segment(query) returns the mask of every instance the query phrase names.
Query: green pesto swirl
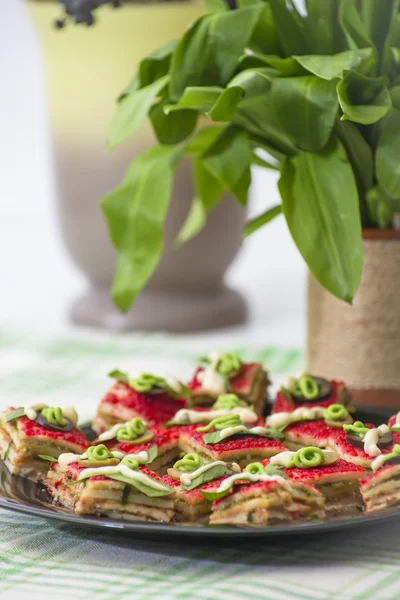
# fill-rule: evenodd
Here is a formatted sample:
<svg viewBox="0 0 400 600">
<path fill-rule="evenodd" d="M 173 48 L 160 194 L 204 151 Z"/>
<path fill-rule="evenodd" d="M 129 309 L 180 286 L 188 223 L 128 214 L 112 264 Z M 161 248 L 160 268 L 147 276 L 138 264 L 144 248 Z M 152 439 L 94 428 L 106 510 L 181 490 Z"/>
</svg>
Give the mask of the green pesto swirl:
<svg viewBox="0 0 400 600">
<path fill-rule="evenodd" d="M 236 394 L 221 394 L 218 398 L 214 404 L 212 408 L 215 410 L 231 410 L 238 407 L 242 407 L 243 403 L 240 399 Z"/>
<path fill-rule="evenodd" d="M 138 418 L 133 418 L 128 424 L 121 428 L 117 431 L 116 436 L 117 440 L 121 442 L 125 441 L 127 442 L 135 440 L 143 435 L 146 431 L 146 427 L 142 420 Z"/>
<path fill-rule="evenodd" d="M 241 361 L 239 357 L 236 353 L 224 353 L 218 361 L 217 370 L 220 374 L 228 377 L 238 373 L 240 370 L 242 365 Z"/>
<path fill-rule="evenodd" d="M 264 467 L 261 462 L 254 462 L 256 463 L 251 463 L 246 466 L 245 471 L 251 474 L 256 475 L 264 475 L 265 471 Z"/>
<path fill-rule="evenodd" d="M 318 384 L 314 378 L 308 375 L 304 375 L 296 380 L 292 394 L 296 397 L 303 397 L 308 400 L 312 400 L 317 398 L 319 393 L 319 388 Z"/>
<path fill-rule="evenodd" d="M 368 432 L 369 428 L 365 426 L 365 424 L 360 421 L 356 421 L 352 424 L 344 424 L 343 427 L 344 431 L 348 433 L 352 433 L 362 438 Z"/>
<path fill-rule="evenodd" d="M 346 408 L 341 404 L 333 404 L 328 406 L 324 412 L 323 416 L 325 420 L 336 421 L 344 421 L 350 417 L 350 416 Z"/>
<path fill-rule="evenodd" d="M 151 392 L 152 388 L 156 386 L 159 380 L 158 376 L 151 375 L 153 374 L 144 373 L 135 378 L 129 378 L 129 385 L 139 393 L 144 393 Z"/>
<path fill-rule="evenodd" d="M 123 465 L 124 465 L 133 470 L 137 470 L 139 466 L 139 463 L 137 459 L 132 456 L 126 455 L 122 460 L 120 464 Z"/>
<path fill-rule="evenodd" d="M 67 421 L 64 416 L 61 407 L 46 407 L 41 410 L 41 414 L 51 425 L 62 427 L 66 425 Z"/>
<path fill-rule="evenodd" d="M 195 429 L 200 432 L 207 432 L 214 428 L 216 430 L 222 430 L 229 427 L 234 427 L 239 426 L 243 424 L 241 420 L 239 415 L 235 414 L 227 414 L 213 419 L 210 423 L 205 426 Z"/>
<path fill-rule="evenodd" d="M 287 466 L 289 468 L 297 467 L 298 468 L 311 468 L 321 466 L 324 462 L 324 455 L 323 451 L 319 448 L 310 446 L 309 447 L 302 448 L 297 451 L 290 462 Z"/>
<path fill-rule="evenodd" d="M 109 458 L 113 458 L 113 455 L 103 443 L 98 445 L 89 447 L 86 452 L 89 461 L 105 461 L 109 459 Z"/>
<path fill-rule="evenodd" d="M 179 460 L 173 465 L 175 469 L 187 473 L 192 472 L 196 470 L 203 464 L 203 460 L 198 454 L 194 453 L 188 453 L 183 458 Z"/>
</svg>

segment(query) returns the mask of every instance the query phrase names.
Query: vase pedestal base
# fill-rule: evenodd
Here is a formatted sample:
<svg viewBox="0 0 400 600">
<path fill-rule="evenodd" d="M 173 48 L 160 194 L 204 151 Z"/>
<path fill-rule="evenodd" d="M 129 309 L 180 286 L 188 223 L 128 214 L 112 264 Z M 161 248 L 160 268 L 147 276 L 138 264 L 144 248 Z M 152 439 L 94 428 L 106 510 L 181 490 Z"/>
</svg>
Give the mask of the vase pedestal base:
<svg viewBox="0 0 400 600">
<path fill-rule="evenodd" d="M 243 323 L 247 317 L 247 306 L 242 296 L 236 291 L 227 286 L 222 285 L 216 289 L 207 291 L 185 292 L 180 292 L 156 289 L 144 290 L 139 297 L 130 311 L 125 315 L 120 313 L 113 304 L 110 298 L 108 290 L 90 289 L 81 297 L 74 301 L 69 310 L 69 318 L 76 325 L 103 328 L 114 331 L 159 331 L 175 333 L 180 333 L 227 327 Z"/>
</svg>

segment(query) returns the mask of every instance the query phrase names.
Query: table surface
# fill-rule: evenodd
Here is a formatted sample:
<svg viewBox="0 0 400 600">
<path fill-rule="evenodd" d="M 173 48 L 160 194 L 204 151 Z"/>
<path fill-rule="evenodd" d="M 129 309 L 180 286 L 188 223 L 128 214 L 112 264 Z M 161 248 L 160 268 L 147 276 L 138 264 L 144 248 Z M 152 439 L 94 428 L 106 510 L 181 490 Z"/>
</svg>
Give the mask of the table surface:
<svg viewBox="0 0 400 600">
<path fill-rule="evenodd" d="M 234 541 L 224 542 L 171 541 L 160 538 L 136 538 L 65 525 L 0 510 L 0 595 L 1 599 L 77 598 L 153 600 L 158 595 L 164 599 L 213 600 L 240 598 L 282 600 L 286 599 L 315 600 L 399 600 L 398 583 L 400 572 L 397 541 L 400 534 L 400 519 L 381 526 L 371 525 L 352 530 L 263 541 L 241 542 L 236 548 Z M 0 338 L 0 409 L 9 404 L 19 405 L 33 398 L 56 403 L 72 403 L 78 406 L 82 419 L 90 418 L 107 384 L 106 372 L 112 368 L 142 368 L 189 377 L 199 356 L 208 349 L 207 340 L 168 336 L 129 336 L 83 332 L 56 334 L 2 328 Z M 302 366 L 302 354 L 295 350 L 264 346 L 250 347 L 240 344 L 233 347 L 241 351 L 247 360 L 261 360 L 273 373 L 276 384 L 285 373 L 296 371 Z M 221 348 L 232 347 L 231 336 L 219 334 Z"/>
</svg>

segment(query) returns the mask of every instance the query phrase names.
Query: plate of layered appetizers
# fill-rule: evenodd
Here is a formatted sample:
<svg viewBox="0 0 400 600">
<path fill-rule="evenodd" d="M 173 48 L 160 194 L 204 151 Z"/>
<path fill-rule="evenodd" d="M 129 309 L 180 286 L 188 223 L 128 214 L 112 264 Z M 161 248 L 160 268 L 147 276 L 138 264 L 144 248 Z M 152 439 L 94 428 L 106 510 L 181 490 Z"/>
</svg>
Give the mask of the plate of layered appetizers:
<svg viewBox="0 0 400 600">
<path fill-rule="evenodd" d="M 382 416 L 356 412 L 344 383 L 305 373 L 290 377 L 274 396 L 270 390 L 270 375 L 261 364 L 243 362 L 236 353 L 212 351 L 203 359 L 188 382 L 151 373 L 126 373 L 116 369 L 110 372 L 113 384 L 101 400 L 90 424 L 80 426 L 76 409 L 71 406 L 49 406 L 41 402 L 8 408 L 0 414 L 0 506 L 32 515 L 88 526 L 103 527 L 144 534 L 223 536 L 266 536 L 312 532 L 356 525 L 396 517 L 400 512 L 400 412 L 386 421 Z"/>
</svg>

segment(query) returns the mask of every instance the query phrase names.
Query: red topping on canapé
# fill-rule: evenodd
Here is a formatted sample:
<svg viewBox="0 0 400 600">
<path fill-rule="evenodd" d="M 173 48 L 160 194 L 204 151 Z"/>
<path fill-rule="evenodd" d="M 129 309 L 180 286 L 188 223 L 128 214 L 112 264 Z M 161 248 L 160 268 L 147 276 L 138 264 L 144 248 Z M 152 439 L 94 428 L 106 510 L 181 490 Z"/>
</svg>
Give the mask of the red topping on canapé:
<svg viewBox="0 0 400 600">
<path fill-rule="evenodd" d="M 230 380 L 231 392 L 242 395 L 250 394 L 255 375 L 262 366 L 258 363 L 244 363 L 236 376 Z M 188 388 L 194 391 L 201 389 L 202 385 L 198 377 L 198 375 L 204 371 L 204 367 L 197 368 L 191 381 L 187 385 Z"/>
<path fill-rule="evenodd" d="M 279 440 L 259 436 L 243 435 L 233 436 L 232 438 L 228 438 L 216 444 L 206 444 L 203 439 L 204 433 L 195 431 L 193 431 L 189 437 L 198 444 L 203 445 L 214 452 L 217 455 L 221 454 L 225 452 L 240 450 L 244 451 L 249 450 L 262 448 L 269 449 L 273 449 L 278 452 L 287 450 Z"/>
<path fill-rule="evenodd" d="M 388 426 L 391 427 L 395 427 L 398 413 L 396 413 L 396 414 L 390 417 L 388 421 Z"/>
<path fill-rule="evenodd" d="M 195 502 L 208 502 L 201 493 L 200 490 L 212 490 L 217 489 L 222 481 L 229 476 L 225 476 L 202 484 L 198 487 L 192 490 L 188 491 L 181 488 L 180 490 L 185 496 L 187 500 Z M 172 478 L 167 474 L 162 477 L 162 481 L 168 486 L 176 488 L 180 487 L 180 481 Z"/>
<path fill-rule="evenodd" d="M 318 406 L 323 407 L 327 407 L 335 403 L 339 403 L 339 393 L 343 386 L 343 382 L 331 380 L 332 391 L 331 395 L 320 401 L 308 402 L 298 402 L 294 399 L 292 400 L 288 398 L 282 393 L 278 391 L 276 399 L 271 412 L 273 414 L 279 412 L 293 412 L 296 408 L 303 407 L 313 407 Z"/>
<path fill-rule="evenodd" d="M 163 430 L 158 430 L 158 433 L 148 442 L 138 445 L 131 444 L 128 442 L 118 442 L 115 440 L 111 440 L 106 443 L 107 447 L 113 450 L 117 450 L 126 453 L 138 453 L 147 450 L 154 445 L 161 451 L 164 446 L 170 446 L 171 444 L 178 443 L 179 437 L 179 431 L 175 428 Z"/>
<path fill-rule="evenodd" d="M 106 403 L 116 405 L 121 405 L 128 409 L 132 410 L 132 418 L 137 415 L 150 425 L 160 425 L 170 420 L 178 410 L 185 407 L 186 403 L 184 399 L 176 399 L 172 398 L 166 393 L 150 395 L 140 394 L 128 385 L 122 382 L 116 382 L 103 398 L 102 403 Z"/>
<path fill-rule="evenodd" d="M 308 468 L 284 468 L 281 470 L 292 479 L 304 483 L 316 482 L 323 477 L 333 474 L 343 474 L 354 473 L 357 479 L 367 472 L 363 467 L 353 464 L 339 458 L 336 462 L 330 465 L 323 465 L 318 467 Z M 268 464 L 271 460 L 267 459 L 262 461 L 263 466 Z"/>
<path fill-rule="evenodd" d="M 362 447 L 356 447 L 347 441 L 347 436 L 346 431 L 338 429 L 332 429 L 330 437 L 330 445 L 334 446 L 338 453 L 346 457 L 362 458 L 371 461 L 376 458 L 366 453 Z M 392 452 L 392 448 L 394 444 L 400 444 L 400 433 L 393 432 L 393 443 L 391 447 L 381 449 L 381 454 L 387 454 Z M 366 424 L 370 428 L 374 427 L 370 424 Z"/>
<path fill-rule="evenodd" d="M 74 445 L 83 451 L 87 448 L 89 444 L 83 434 L 76 429 L 69 432 L 61 432 L 48 430 L 43 426 L 25 417 L 20 417 L 18 420 L 18 427 L 21 433 L 26 437 L 45 437 L 50 440 L 63 442 Z"/>
<path fill-rule="evenodd" d="M 305 437 L 313 438 L 314 445 L 327 445 L 330 439 L 332 428 L 327 425 L 324 420 L 318 420 L 316 421 L 303 421 L 289 425 L 284 431 L 285 434 L 290 434 L 290 439 L 297 438 L 300 440 Z"/>
</svg>

